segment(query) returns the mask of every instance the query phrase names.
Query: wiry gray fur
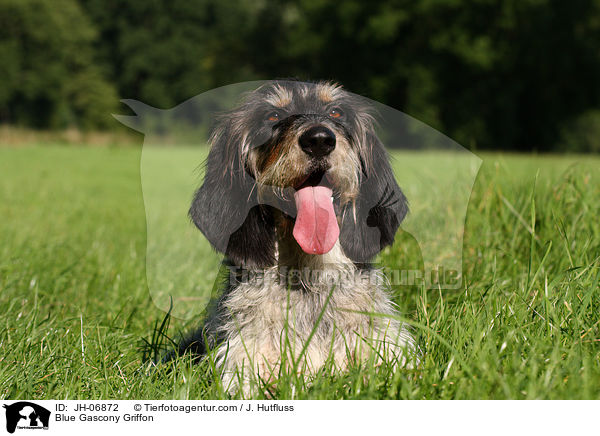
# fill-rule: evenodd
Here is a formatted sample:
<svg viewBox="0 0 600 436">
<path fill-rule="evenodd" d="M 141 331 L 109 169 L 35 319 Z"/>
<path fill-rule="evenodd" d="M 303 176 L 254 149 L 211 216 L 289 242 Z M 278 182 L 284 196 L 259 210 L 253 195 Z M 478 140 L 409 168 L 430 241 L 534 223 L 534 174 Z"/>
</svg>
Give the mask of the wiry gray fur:
<svg viewBox="0 0 600 436">
<path fill-rule="evenodd" d="M 374 131 L 372 115 L 364 101 L 332 84 L 277 81 L 263 86 L 247 96 L 240 106 L 222 117 L 213 134 L 204 185 L 197 192 L 189 215 L 217 250 L 226 253 L 226 263 L 233 267 L 224 291 L 202 329 L 182 345 L 182 351 L 189 349 L 204 353 L 213 348 L 222 379 L 227 389 L 251 392 L 253 386 L 275 383 L 280 370 L 296 370 L 308 378 L 331 360 L 339 370 L 373 356 L 404 366 L 414 361 L 415 343 L 407 328 L 398 320 L 395 306 L 390 299 L 381 272 L 365 264 L 385 246 L 391 244 L 398 227 L 408 210 L 406 200 L 395 180 L 384 150 Z M 292 236 L 295 211 L 289 196 L 300 181 L 316 170 L 326 172 L 333 189 L 335 209 L 340 229 L 340 237 L 331 251 L 323 255 L 305 254 Z M 337 145 L 331 154 L 317 162 L 304 154 L 298 145 L 298 137 L 311 126 L 322 124 L 336 133 Z M 276 108 L 288 118 L 275 124 L 265 122 L 266 113 Z M 345 114 L 341 120 L 326 116 L 332 107 Z"/>
</svg>

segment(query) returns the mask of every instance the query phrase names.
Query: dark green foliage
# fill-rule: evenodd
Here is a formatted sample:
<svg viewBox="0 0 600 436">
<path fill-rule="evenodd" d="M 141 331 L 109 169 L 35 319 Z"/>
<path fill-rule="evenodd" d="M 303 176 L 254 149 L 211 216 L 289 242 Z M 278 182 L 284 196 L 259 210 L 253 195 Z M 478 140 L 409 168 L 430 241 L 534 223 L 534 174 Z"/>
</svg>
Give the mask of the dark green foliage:
<svg viewBox="0 0 600 436">
<path fill-rule="evenodd" d="M 0 86 L 0 121 L 17 123 L 35 127 L 52 128 L 62 128 L 74 125 L 82 128 L 105 127 L 112 123 L 109 112 L 116 107 L 116 93 L 112 85 L 105 80 L 94 63 L 94 51 L 92 45 L 96 34 L 91 22 L 75 0 L 0 0 L 0 75 L 2 82 Z"/>
<path fill-rule="evenodd" d="M 95 0 L 79 0 L 99 28 L 101 37 L 98 42 L 97 49 L 105 67 L 124 98 L 135 98 L 157 107 L 168 108 L 214 87 L 241 81 L 259 78 L 258 71 L 250 61 L 240 55 L 249 47 L 247 35 L 261 24 L 256 21 L 256 6 L 251 2 L 227 2 L 212 0 L 134 1 L 130 2 Z"/>
<path fill-rule="evenodd" d="M 596 0 L 450 0 L 390 0 L 383 2 L 307 0 L 225 2 L 216 0 L 57 0 L 0 0 L 0 53 L 1 59 L 0 120 L 51 128 L 70 124 L 102 126 L 107 123 L 110 104 L 114 101 L 113 85 L 120 97 L 137 99 L 161 108 L 171 107 L 209 89 L 240 81 L 286 77 L 337 80 L 350 90 L 402 110 L 442 131 L 466 147 L 526 150 L 595 150 L 585 143 L 588 131 L 598 130 L 598 118 L 581 116 L 600 107 L 600 3 Z"/>
<path fill-rule="evenodd" d="M 582 114 L 577 117 L 571 122 L 567 123 L 562 130 L 559 145 L 565 149 L 578 152 L 591 152 L 600 153 L 600 109 L 593 109 Z"/>
</svg>

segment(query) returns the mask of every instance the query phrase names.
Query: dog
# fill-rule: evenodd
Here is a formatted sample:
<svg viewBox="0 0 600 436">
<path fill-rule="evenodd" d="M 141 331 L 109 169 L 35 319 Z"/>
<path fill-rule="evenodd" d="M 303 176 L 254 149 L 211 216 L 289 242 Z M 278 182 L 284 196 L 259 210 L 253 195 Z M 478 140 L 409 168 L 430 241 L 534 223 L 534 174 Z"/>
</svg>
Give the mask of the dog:
<svg viewBox="0 0 600 436">
<path fill-rule="evenodd" d="M 280 371 L 293 369 L 308 378 L 329 362 L 342 371 L 350 365 L 377 356 L 376 361 L 388 361 L 397 367 L 413 365 L 416 358 L 415 341 L 408 327 L 398 320 L 398 313 L 388 294 L 380 272 L 369 263 L 383 248 L 392 244 L 400 224 L 408 212 L 408 202 L 395 180 L 386 152 L 376 134 L 373 110 L 365 99 L 346 91 L 336 83 L 274 80 L 250 92 L 236 108 L 219 116 L 212 131 L 203 184 L 195 193 L 189 212 L 190 218 L 217 251 L 223 253 L 228 272 L 221 295 L 211 309 L 202 327 L 180 343 L 179 353 L 191 352 L 200 357 L 212 350 L 225 388 L 230 392 L 252 392 L 252 386 L 274 386 Z"/>
</svg>

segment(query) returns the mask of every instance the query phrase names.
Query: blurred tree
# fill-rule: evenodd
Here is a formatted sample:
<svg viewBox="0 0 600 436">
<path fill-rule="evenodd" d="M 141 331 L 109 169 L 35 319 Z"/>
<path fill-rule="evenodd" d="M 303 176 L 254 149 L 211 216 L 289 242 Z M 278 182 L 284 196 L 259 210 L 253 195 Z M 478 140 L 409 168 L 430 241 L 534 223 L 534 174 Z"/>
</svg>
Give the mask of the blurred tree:
<svg viewBox="0 0 600 436">
<path fill-rule="evenodd" d="M 240 54 L 245 52 L 249 46 L 247 36 L 250 30 L 260 25 L 256 20 L 256 13 L 259 8 L 254 1 L 226 2 L 215 0 L 163 0 L 122 2 L 118 0 L 81 0 L 82 5 L 99 27 L 102 35 L 97 44 L 99 55 L 111 78 L 117 85 L 121 97 L 139 99 L 151 105 L 164 108 L 173 106 L 204 91 L 226 84 L 258 78 L 252 62 Z"/>
<path fill-rule="evenodd" d="M 600 0 L 419 0 L 389 0 L 382 2 L 315 0 L 242 0 L 235 2 L 213 0 L 0 0 L 0 47 L 2 83 L 0 90 L 0 120 L 52 127 L 74 122 L 85 124 L 104 119 L 114 98 L 113 85 L 121 97 L 138 99 L 161 108 L 171 107 L 208 89 L 246 80 L 294 77 L 302 79 L 330 79 L 341 83 L 348 89 L 404 111 L 434 127 L 468 147 L 548 151 L 558 144 L 572 144 L 577 135 L 569 135 L 570 141 L 558 141 L 569 129 L 582 128 L 582 123 L 597 122 L 596 116 L 582 116 L 600 107 Z"/>
<path fill-rule="evenodd" d="M 585 112 L 571 121 L 565 123 L 561 131 L 560 139 L 557 145 L 564 150 L 579 152 L 589 152 L 600 153 L 600 109 L 593 109 Z"/>
<path fill-rule="evenodd" d="M 18 123 L 36 127 L 55 128 L 76 125 L 82 128 L 105 127 L 111 123 L 110 113 L 116 106 L 116 95 L 112 86 L 106 82 L 94 64 L 93 42 L 96 34 L 94 28 L 75 0 L 0 0 L 0 75 L 2 83 L 0 89 L 0 121 Z"/>
<path fill-rule="evenodd" d="M 563 124 L 591 108 L 600 106 L 600 0 L 575 0 L 568 2 L 556 0 L 422 0 L 418 2 L 395 0 L 375 3 L 352 0 L 341 3 L 330 0 L 298 0 L 285 2 L 279 9 L 283 26 L 262 27 L 255 30 L 271 47 L 264 54 L 278 60 L 259 64 L 268 66 L 262 75 L 294 75 L 338 80 L 348 88 L 404 111 L 441 130 L 467 147 L 547 150 L 552 148 Z"/>
</svg>

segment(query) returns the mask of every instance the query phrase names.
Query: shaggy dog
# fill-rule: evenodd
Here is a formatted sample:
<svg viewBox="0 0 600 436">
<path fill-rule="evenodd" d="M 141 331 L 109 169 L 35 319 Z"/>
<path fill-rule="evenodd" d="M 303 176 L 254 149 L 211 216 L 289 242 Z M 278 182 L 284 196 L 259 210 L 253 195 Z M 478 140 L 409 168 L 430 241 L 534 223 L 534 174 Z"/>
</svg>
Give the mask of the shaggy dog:
<svg viewBox="0 0 600 436">
<path fill-rule="evenodd" d="M 397 318 L 397 312 L 385 289 L 380 272 L 369 264 L 375 255 L 393 242 L 395 234 L 408 209 L 406 199 L 396 182 L 385 151 L 375 133 L 372 109 L 364 99 L 345 91 L 338 85 L 322 82 L 272 81 L 248 94 L 239 106 L 219 117 L 211 136 L 204 182 L 195 195 L 188 215 L 217 251 L 224 253 L 229 272 L 222 294 L 207 317 L 204 326 L 181 343 L 179 353 L 189 351 L 203 357 L 210 350 L 214 350 L 217 368 L 227 390 L 249 392 L 256 382 L 267 387 L 275 382 L 280 371 L 292 369 L 308 377 L 330 362 L 341 371 L 350 364 L 373 357 L 400 365 L 410 364 L 415 348 L 412 336 Z"/>
</svg>

